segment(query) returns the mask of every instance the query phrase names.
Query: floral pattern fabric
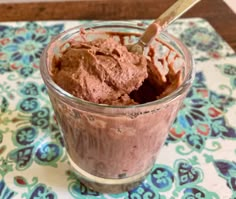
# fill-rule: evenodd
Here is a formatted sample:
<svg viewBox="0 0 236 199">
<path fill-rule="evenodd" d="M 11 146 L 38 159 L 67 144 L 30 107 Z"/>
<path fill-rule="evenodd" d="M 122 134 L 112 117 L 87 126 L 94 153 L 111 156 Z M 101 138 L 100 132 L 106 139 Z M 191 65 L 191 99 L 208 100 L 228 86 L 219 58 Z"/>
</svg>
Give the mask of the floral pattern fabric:
<svg viewBox="0 0 236 199">
<path fill-rule="evenodd" d="M 64 30 L 87 22 L 91 23 L 94 21 L 64 21 L 0 23 L 0 195 L 1 199 L 21 198 L 28 199 L 91 199 L 95 198 L 104 199 L 236 199 L 236 66 L 236 55 L 227 43 L 221 38 L 207 21 L 199 18 L 183 19 L 177 21 L 166 30 L 182 40 L 192 53 L 196 64 L 196 75 L 194 83 L 170 131 L 164 146 L 151 173 L 142 184 L 133 190 L 119 194 L 104 194 L 93 191 L 85 187 L 77 178 L 70 168 L 62 140 L 47 93 L 39 72 L 39 59 L 43 49 L 53 37 Z M 150 24 L 151 20 L 143 20 L 136 23 Z"/>
</svg>

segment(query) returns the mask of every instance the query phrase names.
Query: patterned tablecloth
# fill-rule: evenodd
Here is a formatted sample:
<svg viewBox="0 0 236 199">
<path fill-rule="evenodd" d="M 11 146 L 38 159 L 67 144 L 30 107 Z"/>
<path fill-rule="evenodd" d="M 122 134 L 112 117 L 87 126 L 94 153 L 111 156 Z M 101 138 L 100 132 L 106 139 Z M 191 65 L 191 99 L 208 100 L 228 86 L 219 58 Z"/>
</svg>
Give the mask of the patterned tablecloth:
<svg viewBox="0 0 236 199">
<path fill-rule="evenodd" d="M 0 199 L 18 198 L 33 199 L 70 199 L 74 198 L 83 199 L 117 199 L 121 198 L 136 199 L 235 199 L 236 195 L 236 67 L 236 56 L 231 48 L 215 31 L 208 22 L 201 18 L 179 20 L 169 27 L 168 31 L 183 41 L 190 49 L 196 61 L 196 76 L 194 84 L 186 99 L 170 132 L 167 141 L 160 154 L 157 162 L 151 173 L 139 187 L 132 191 L 116 195 L 108 194 L 101 194 L 88 189 L 78 181 L 75 175 L 70 169 L 60 133 L 58 129 L 46 90 L 39 73 L 39 58 L 42 51 L 52 37 L 67 28 L 78 25 L 87 21 L 32 22 L 6 23 L 0 23 Z M 150 21 L 143 21 L 143 23 L 150 23 Z"/>
</svg>

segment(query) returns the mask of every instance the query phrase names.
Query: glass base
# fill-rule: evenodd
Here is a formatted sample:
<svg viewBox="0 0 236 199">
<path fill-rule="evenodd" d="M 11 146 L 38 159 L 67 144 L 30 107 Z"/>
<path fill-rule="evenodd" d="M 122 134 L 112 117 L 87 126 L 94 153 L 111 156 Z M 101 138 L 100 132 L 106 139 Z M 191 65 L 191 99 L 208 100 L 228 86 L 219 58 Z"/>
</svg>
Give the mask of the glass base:
<svg viewBox="0 0 236 199">
<path fill-rule="evenodd" d="M 108 179 L 95 176 L 88 173 L 82 169 L 77 165 L 74 162 L 70 157 L 68 154 L 68 158 L 72 167 L 74 170 L 78 175 L 78 177 L 83 184 L 89 188 L 95 191 L 97 191 L 103 193 L 118 193 L 125 192 L 131 190 L 139 185 L 146 177 L 149 173 L 151 169 L 151 168 L 134 176 L 126 178 L 118 179 Z"/>
</svg>

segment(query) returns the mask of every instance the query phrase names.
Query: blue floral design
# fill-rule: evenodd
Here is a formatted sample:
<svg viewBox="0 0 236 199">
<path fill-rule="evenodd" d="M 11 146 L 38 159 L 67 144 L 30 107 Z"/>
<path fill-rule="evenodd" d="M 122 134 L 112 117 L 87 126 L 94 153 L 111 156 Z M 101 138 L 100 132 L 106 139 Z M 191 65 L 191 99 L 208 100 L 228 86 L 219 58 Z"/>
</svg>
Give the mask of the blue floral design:
<svg viewBox="0 0 236 199">
<path fill-rule="evenodd" d="M 215 193 L 210 192 L 201 187 L 197 186 L 198 187 L 191 187 L 184 190 L 184 196 L 182 196 L 182 199 L 207 199 L 205 198 L 210 199 L 220 199 L 218 195 Z"/>
<path fill-rule="evenodd" d="M 53 35 L 60 33 L 64 28 L 63 24 L 47 25 L 48 23 L 27 22 L 17 27 L 9 25 L 0 25 L 0 72 L 8 87 L 1 88 L 4 93 L 0 96 L 0 144 L 0 162 L 6 155 L 6 159 L 0 165 L 0 173 L 3 178 L 0 182 L 0 198 L 12 196 L 13 190 L 8 189 L 6 178 L 13 175 L 15 171 L 34 171 L 35 167 L 52 167 L 56 168 L 59 164 L 67 167 L 67 160 L 63 153 L 64 149 L 63 139 L 54 118 L 54 114 L 50 106 L 45 85 L 39 82 L 39 57 L 42 50 L 51 39 Z M 196 158 L 206 152 L 211 144 L 218 147 L 219 152 L 220 140 L 224 139 L 222 147 L 228 142 L 236 139 L 236 129 L 228 124 L 226 114 L 230 108 L 234 108 L 236 101 L 232 94 L 234 90 L 229 95 L 217 93 L 208 89 L 203 71 L 197 73 L 195 81 L 171 130 L 166 144 L 175 147 L 174 157 L 169 153 L 167 158 L 174 158 L 175 162 L 167 164 L 156 164 L 147 179 L 132 191 L 118 194 L 104 194 L 91 190 L 81 183 L 77 177 L 65 179 L 66 175 L 61 177 L 67 184 L 62 188 L 66 197 L 93 199 L 117 198 L 136 199 L 159 199 L 169 198 L 174 199 L 180 198 L 187 199 L 204 198 L 219 199 L 217 193 L 211 193 L 210 188 L 214 182 L 206 189 L 200 186 L 202 182 L 204 175 L 208 175 L 208 171 L 204 171 L 204 164 Z M 225 46 L 220 37 L 206 25 L 204 20 L 190 21 L 186 29 L 186 22 L 180 21 L 172 26 L 176 33 L 181 36 L 182 41 L 189 47 L 198 63 L 214 58 L 218 59 L 226 55 L 227 45 Z M 50 188 L 52 181 L 44 181 L 39 184 L 36 176 L 31 184 L 27 183 L 33 178 L 22 173 L 25 177 L 14 176 L 14 179 L 18 179 L 18 197 L 33 199 L 39 198 L 52 199 L 64 197 L 57 194 Z M 212 164 L 225 185 L 221 191 L 232 190 L 232 199 L 236 197 L 235 161 L 223 159 L 219 160 L 212 160 Z M 235 89 L 236 81 L 234 64 L 215 65 L 222 71 L 222 76 L 227 77 L 230 83 L 230 89 Z M 20 188 L 24 188 L 23 192 L 28 189 L 26 193 L 20 195 Z M 11 140 L 16 148 L 6 144 Z M 151 21 L 145 21 L 143 25 L 148 25 Z M 183 155 L 189 159 L 180 159 Z M 209 151 L 214 157 L 214 150 Z M 43 175 L 39 178 L 45 180 Z M 11 124 L 9 129 L 6 124 Z M 190 155 L 196 155 L 195 159 Z"/>
<path fill-rule="evenodd" d="M 30 32 L 28 32 L 24 35 L 20 35 L 16 37 L 13 39 L 13 43 L 8 44 L 10 45 L 5 46 L 3 50 L 6 52 L 10 53 L 10 61 L 17 61 L 21 60 L 24 65 L 26 66 L 33 62 L 34 60 L 39 58 L 44 48 L 47 44 L 49 41 L 49 39 L 47 35 L 35 35 L 37 34 Z"/>
<path fill-rule="evenodd" d="M 159 191 L 165 191 L 170 190 L 174 182 L 174 175 L 172 169 L 168 167 L 165 165 L 155 165 L 152 171 L 150 177 L 149 175 L 150 181 Z"/>
<path fill-rule="evenodd" d="M 21 171 L 26 169 L 27 168 L 32 165 L 33 160 L 32 156 L 34 147 L 32 146 L 28 146 L 26 147 L 21 147 L 18 149 L 12 150 L 8 155 L 10 160 L 14 161 L 16 164 L 16 169 Z"/>
<path fill-rule="evenodd" d="M 28 126 L 21 128 L 17 130 L 15 138 L 16 142 L 17 143 L 21 145 L 26 145 L 30 144 L 34 141 L 38 134 L 37 129 L 34 128 L 29 126 Z"/>
<path fill-rule="evenodd" d="M 41 146 L 40 146 L 36 152 L 36 156 L 39 161 L 44 163 L 46 162 L 50 162 L 51 164 L 56 161 L 60 158 L 61 150 L 57 144 L 51 143 L 46 143 Z"/>
<path fill-rule="evenodd" d="M 81 197 L 86 196 L 88 199 L 97 197 L 100 198 L 101 194 L 99 192 L 91 190 L 78 180 L 78 178 L 75 173 L 71 171 L 67 171 L 66 173 L 68 177 L 68 181 L 70 181 L 68 186 L 68 190 L 73 197 L 76 198 L 83 198 Z"/>
<path fill-rule="evenodd" d="M 128 199 L 142 198 L 144 199 L 148 198 L 149 199 L 161 199 L 161 195 L 157 192 L 157 193 L 154 192 L 149 184 L 145 183 L 143 183 L 136 188 L 131 191 L 128 192 Z"/>
<path fill-rule="evenodd" d="M 20 90 L 20 93 L 27 96 L 35 96 L 39 95 L 39 93 L 38 88 L 36 84 L 31 82 L 27 82 Z"/>
<path fill-rule="evenodd" d="M 216 64 L 216 67 L 220 69 L 222 73 L 228 77 L 229 77 L 230 81 L 231 84 L 233 89 L 236 89 L 236 65 L 230 64 Z"/>
<path fill-rule="evenodd" d="M 30 120 L 31 124 L 37 127 L 39 127 L 43 129 L 45 129 L 49 127 L 50 117 L 50 111 L 48 107 L 42 107 L 40 110 L 33 112 L 31 117 Z"/>
<path fill-rule="evenodd" d="M 194 26 L 186 30 L 181 34 L 181 38 L 187 46 L 191 47 L 195 46 L 198 50 L 203 51 L 209 51 L 209 49 L 218 49 L 222 47 L 221 44 L 219 36 L 214 32 L 208 30 L 210 29 L 207 28 Z"/>
<path fill-rule="evenodd" d="M 1 180 L 0 183 L 0 198 L 3 199 L 10 199 L 14 198 L 14 197 L 16 194 L 17 193 L 13 191 L 9 188 L 7 186 L 5 182 L 6 181 Z"/>
<path fill-rule="evenodd" d="M 57 195 L 52 191 L 50 190 L 52 189 L 47 188 L 47 186 L 43 184 L 39 184 L 32 190 L 31 197 L 30 195 L 29 199 L 57 199 Z"/>
<path fill-rule="evenodd" d="M 194 165 L 188 161 L 179 159 L 175 162 L 175 166 L 177 173 L 177 179 L 176 183 L 177 183 L 179 187 L 178 189 L 181 189 L 181 187 L 188 187 L 194 184 L 196 184 L 202 181 L 203 179 L 203 173 L 202 169 L 195 167 L 195 165 Z"/>
<path fill-rule="evenodd" d="M 25 26 L 14 28 L 10 26 L 0 26 L 0 40 L 2 37 L 2 45 L 0 45 L 0 50 L 4 53 L 0 57 L 0 75 L 10 71 L 15 70 L 19 71 L 19 74 L 25 77 L 29 77 L 39 66 L 39 59 L 42 52 L 45 47 L 50 41 L 52 36 L 58 34 L 63 30 L 64 26 L 63 24 L 59 24 L 50 26 L 41 26 L 37 23 L 33 22 L 25 23 Z"/>
<path fill-rule="evenodd" d="M 14 35 L 15 31 L 15 29 L 13 27 L 4 25 L 0 25 L 0 38 L 10 37 Z"/>
<path fill-rule="evenodd" d="M 34 71 L 34 69 L 30 67 L 24 67 L 19 70 L 19 74 L 23 76 L 25 78 L 26 78 L 32 75 Z"/>
<path fill-rule="evenodd" d="M 216 161 L 212 155 L 204 154 L 204 156 L 206 160 L 207 163 L 213 163 L 214 166 L 217 172 L 220 177 L 226 180 L 226 184 L 228 188 L 232 190 L 232 199 L 234 199 L 236 195 L 236 163 L 235 161 L 231 161 L 222 159 L 217 159 Z"/>
<path fill-rule="evenodd" d="M 236 99 L 226 95 L 220 95 L 212 91 L 208 90 L 204 82 L 205 78 L 202 72 L 196 74 L 195 81 L 185 100 L 181 109 L 172 128 L 171 128 L 169 136 L 166 142 L 166 144 L 173 142 L 178 142 L 182 140 L 188 144 L 188 147 L 192 148 L 194 151 L 201 152 L 205 147 L 206 139 L 220 137 L 230 139 L 236 139 L 236 129 L 230 126 L 226 123 L 224 114 L 228 108 L 232 106 L 236 103 Z"/>
<path fill-rule="evenodd" d="M 39 102 L 38 102 L 37 98 L 31 97 L 29 97 L 23 100 L 23 101 L 19 103 L 19 109 L 23 111 L 24 112 L 32 112 L 36 110 L 39 106 Z"/>
</svg>

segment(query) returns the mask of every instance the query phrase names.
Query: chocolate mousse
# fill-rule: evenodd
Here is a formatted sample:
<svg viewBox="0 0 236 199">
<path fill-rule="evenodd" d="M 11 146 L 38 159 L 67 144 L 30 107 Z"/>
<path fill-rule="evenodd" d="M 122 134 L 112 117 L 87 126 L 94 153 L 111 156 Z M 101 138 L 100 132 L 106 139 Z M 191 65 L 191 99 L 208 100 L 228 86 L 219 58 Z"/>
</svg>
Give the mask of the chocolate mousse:
<svg viewBox="0 0 236 199">
<path fill-rule="evenodd" d="M 143 173 L 148 173 L 155 162 L 157 154 L 162 146 L 168 134 L 169 129 L 185 96 L 185 92 L 180 95 L 176 98 L 167 102 L 155 103 L 148 106 L 134 106 L 138 104 L 143 104 L 157 100 L 168 95 L 179 87 L 183 79 L 182 74 L 186 67 L 181 56 L 177 53 L 168 45 L 156 39 L 145 52 L 143 56 L 129 51 L 122 41 L 127 41 L 126 37 L 130 37 L 129 34 L 118 35 L 119 40 L 114 34 L 105 38 L 88 41 L 72 39 L 68 41 L 65 50 L 62 51 L 60 56 L 54 57 L 54 63 L 51 67 L 51 76 L 55 83 L 63 89 L 78 98 L 98 104 L 114 105 L 110 107 L 104 106 L 94 106 L 90 104 L 70 102 L 70 100 L 61 99 L 61 96 L 53 95 L 49 93 L 57 118 L 59 124 L 63 133 L 65 143 L 70 161 L 79 174 L 83 173 L 84 177 L 92 175 L 100 178 L 111 179 L 129 178 L 135 176 L 141 176 L 140 179 L 143 179 Z"/>
<path fill-rule="evenodd" d="M 136 103 L 127 95 L 139 88 L 148 75 L 147 70 L 147 59 L 142 55 L 135 54 L 129 52 L 126 47 L 117 42 L 111 38 L 106 39 L 100 39 L 89 42 L 71 42 L 69 48 L 64 52 L 58 65 L 53 68 L 53 79 L 59 86 L 68 92 L 79 98 L 96 103 L 115 104 L 119 104 L 119 103 L 127 105 Z"/>
<path fill-rule="evenodd" d="M 155 57 L 155 52 L 151 46 L 146 56 L 131 52 L 129 52 L 126 46 L 117 41 L 112 37 L 105 39 L 98 39 L 91 41 L 77 41 L 73 40 L 69 42 L 69 46 L 65 51 L 57 62 L 57 64 L 54 64 L 51 72 L 53 80 L 63 89 L 75 96 L 81 99 L 100 104 L 117 105 L 133 105 L 153 101 L 167 95 L 177 88 L 181 83 L 181 68 L 176 69 L 174 61 L 178 54 L 172 55 L 171 59 L 169 54 L 157 59 Z"/>
</svg>

